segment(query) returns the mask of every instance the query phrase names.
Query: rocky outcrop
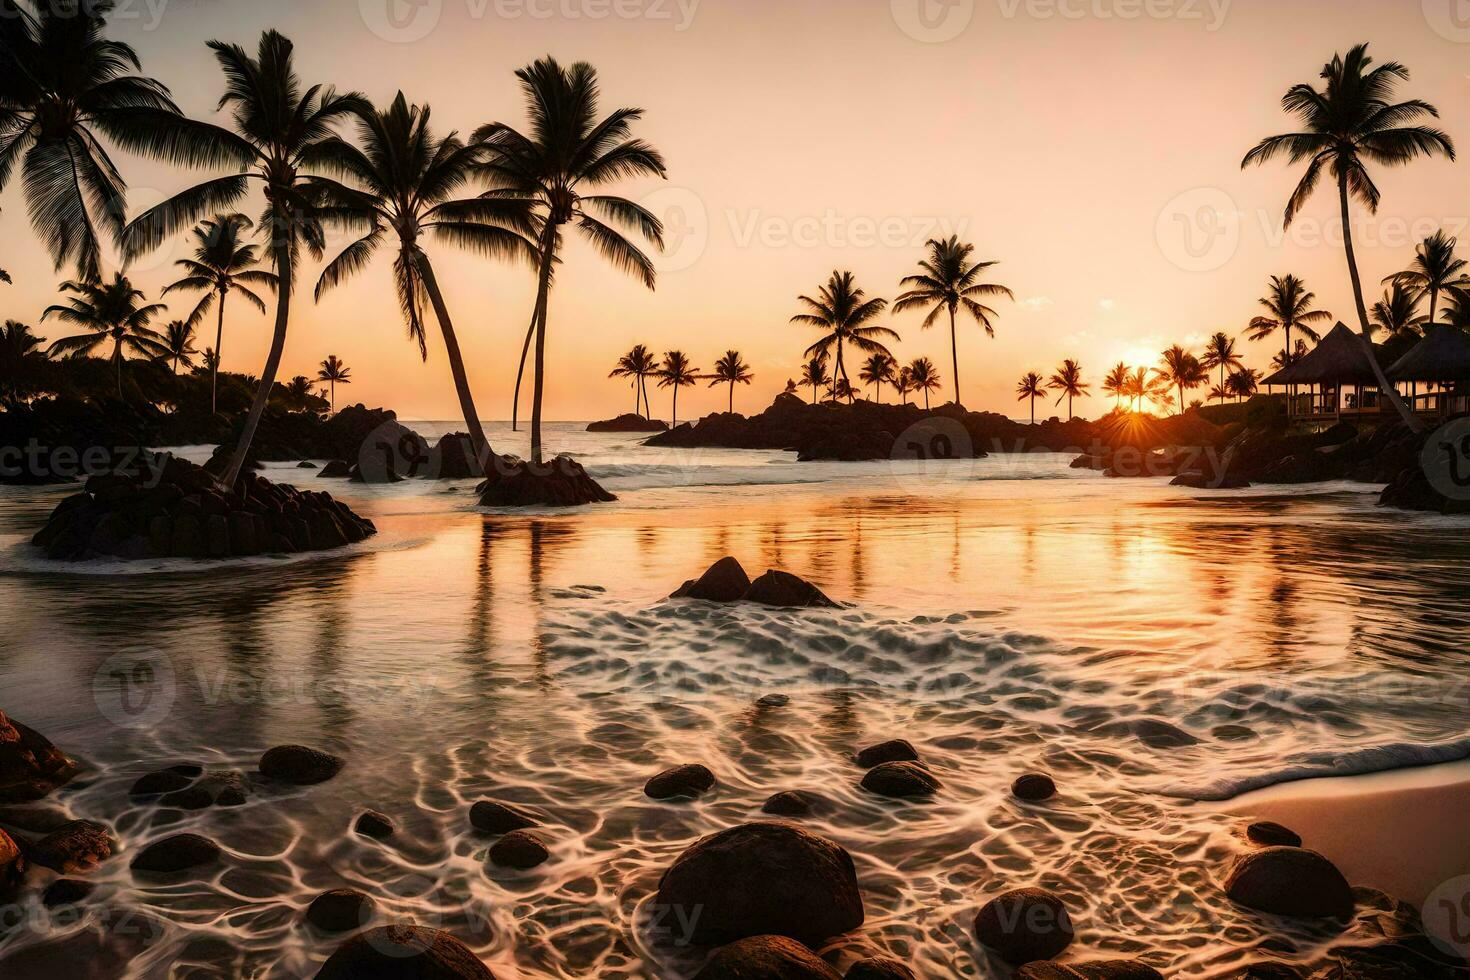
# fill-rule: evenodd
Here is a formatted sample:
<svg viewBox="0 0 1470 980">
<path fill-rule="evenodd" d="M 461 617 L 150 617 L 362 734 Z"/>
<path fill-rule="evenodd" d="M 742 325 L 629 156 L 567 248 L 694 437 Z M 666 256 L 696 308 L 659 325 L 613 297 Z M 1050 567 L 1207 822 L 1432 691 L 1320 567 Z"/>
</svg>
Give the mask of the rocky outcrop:
<svg viewBox="0 0 1470 980">
<path fill-rule="evenodd" d="M 1269 847 L 1243 856 L 1236 861 L 1225 884 L 1227 894 L 1236 903 L 1260 911 L 1297 918 L 1348 918 L 1353 915 L 1355 904 L 1351 887 L 1335 866 L 1319 853 L 1295 847 Z"/>
<path fill-rule="evenodd" d="M 346 765 L 341 758 L 308 747 L 297 745 L 276 746 L 264 753 L 259 762 L 259 770 L 265 778 L 294 785 L 314 785 L 331 779 Z"/>
<path fill-rule="evenodd" d="M 317 896 L 306 909 L 305 918 L 317 928 L 327 932 L 346 932 L 362 928 L 370 922 L 376 913 L 376 901 L 370 896 L 356 889 L 342 888 L 328 891 Z"/>
<path fill-rule="evenodd" d="M 688 581 L 672 594 L 669 598 L 688 598 L 721 603 L 728 603 L 740 600 L 750 588 L 752 582 L 736 558 L 727 556 L 714 563 L 699 579 Z"/>
<path fill-rule="evenodd" d="M 654 800 L 666 800 L 680 798 L 697 798 L 714 787 L 716 783 L 716 777 L 707 767 L 697 764 L 679 766 L 659 773 L 648 780 L 645 786 L 645 795 Z"/>
<path fill-rule="evenodd" d="M 646 418 L 638 414 L 626 413 L 613 419 L 589 423 L 586 431 L 594 433 L 652 433 L 668 431 L 668 425 L 660 420 Z"/>
<path fill-rule="evenodd" d="M 1006 892 L 989 901 L 980 911 L 975 921 L 976 939 L 985 947 L 1013 966 L 1054 958 L 1070 945 L 1074 937 L 1074 930 L 1067 907 L 1058 896 L 1040 888 L 1023 888 Z"/>
<path fill-rule="evenodd" d="M 77 765 L 40 734 L 20 723 L 13 721 L 0 710 L 0 803 L 18 803 L 41 799 L 71 779 L 77 771 Z"/>
<path fill-rule="evenodd" d="M 4 830 L 0 830 L 0 899 L 7 897 L 9 892 L 18 885 L 25 871 L 25 860 L 18 844 Z"/>
<path fill-rule="evenodd" d="M 917 980 L 916 974 L 905 965 L 895 960 L 885 957 L 872 957 L 855 962 L 848 970 L 844 980 Z"/>
<path fill-rule="evenodd" d="M 92 871 L 113 854 L 114 842 L 108 828 L 98 823 L 78 820 L 50 833 L 27 848 L 28 857 L 31 863 L 47 868 L 60 874 L 78 874 Z"/>
<path fill-rule="evenodd" d="M 770 570 L 752 582 L 750 587 L 742 597 L 743 601 L 779 608 L 840 608 L 830 599 L 816 586 L 792 574 L 776 570 Z"/>
<path fill-rule="evenodd" d="M 1013 980 L 1165 980 L 1163 974 L 1146 964 L 1132 960 L 1099 960 L 1087 962 L 1060 964 L 1045 962 L 1033 962 L 1022 967 L 1013 974 Z"/>
<path fill-rule="evenodd" d="M 567 456 L 559 456 L 538 468 L 522 461 L 502 461 L 496 468 L 496 472 L 479 486 L 480 505 L 487 507 L 571 507 L 602 502 L 611 502 L 617 499 L 593 480 L 580 463 Z"/>
<path fill-rule="evenodd" d="M 781 936 L 755 936 L 718 948 L 700 971 L 694 980 L 841 980 L 841 975 L 803 945 Z"/>
<path fill-rule="evenodd" d="M 460 941 L 446 932 L 410 925 L 397 924 L 375 928 L 351 937 L 336 950 L 316 975 L 317 980 L 461 980 L 495 980 L 494 974 Z"/>
</svg>

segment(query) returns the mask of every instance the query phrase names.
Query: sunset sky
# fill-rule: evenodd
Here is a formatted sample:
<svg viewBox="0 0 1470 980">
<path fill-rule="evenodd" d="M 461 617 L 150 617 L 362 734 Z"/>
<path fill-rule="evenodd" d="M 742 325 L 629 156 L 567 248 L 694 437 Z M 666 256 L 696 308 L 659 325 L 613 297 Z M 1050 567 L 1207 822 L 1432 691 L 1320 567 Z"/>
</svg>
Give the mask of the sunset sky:
<svg viewBox="0 0 1470 980">
<path fill-rule="evenodd" d="M 1470 149 L 1470 16 L 1456 0 L 610 0 L 122 0 L 112 33 L 138 48 L 146 72 L 168 84 L 187 113 L 212 118 L 222 79 L 204 41 L 217 37 L 253 48 L 262 29 L 276 27 L 296 41 L 300 74 L 387 101 L 398 90 L 431 106 L 440 131 L 525 119 L 511 71 L 545 53 L 598 66 L 605 111 L 632 104 L 647 110 L 638 132 L 666 154 L 670 180 L 624 186 L 670 223 L 670 249 L 655 293 L 612 270 L 580 242 L 568 249 L 550 312 L 548 418 L 597 419 L 633 409 L 627 384 L 605 379 L 615 359 L 635 343 L 685 350 L 705 370 L 729 347 L 742 351 L 757 380 L 737 393 L 737 409 L 763 408 L 796 372 L 812 331 L 787 324 L 799 293 L 814 292 L 834 268 L 852 269 L 870 294 L 892 298 L 922 255 L 925 238 L 956 232 L 1000 264 L 993 277 L 1016 291 L 1017 303 L 1000 302 L 994 341 L 969 321 L 960 330 L 965 405 L 1023 415 L 1013 391 L 1020 374 L 1078 357 L 1095 386 L 1116 361 L 1153 364 L 1169 343 L 1198 346 L 1214 331 L 1242 332 L 1271 274 L 1301 274 L 1331 312 L 1353 321 L 1333 194 L 1321 193 L 1295 228 L 1283 236 L 1279 214 L 1299 172 L 1283 164 L 1241 172 L 1239 160 L 1260 137 L 1292 129 L 1278 102 L 1290 83 L 1315 80 L 1322 63 L 1359 40 L 1414 70 L 1402 94 L 1436 103 L 1446 131 Z M 318 269 L 307 268 L 281 374 L 311 373 L 328 353 L 347 360 L 357 381 L 344 397 L 395 408 L 404 419 L 452 419 L 457 409 L 437 332 L 425 365 L 404 336 L 385 259 L 316 306 L 308 297 Z M 533 273 L 431 246 L 484 417 L 507 418 L 516 360 L 533 300 Z M 1382 277 L 1405 266 L 1417 241 L 1441 225 L 1470 244 L 1470 164 L 1433 161 L 1378 175 L 1385 205 L 1357 229 L 1370 304 Z M 17 185 L 3 199 L 3 316 L 33 322 L 51 340 L 63 332 L 37 320 L 60 278 L 31 234 Z M 235 303 L 227 326 L 225 368 L 258 372 L 269 338 L 269 321 Z M 118 154 L 137 211 L 201 177 Z M 899 359 L 930 355 L 950 382 L 947 329 L 922 330 L 916 312 L 883 321 L 903 334 Z M 136 266 L 134 277 L 154 296 L 185 252 L 180 239 Z M 680 396 L 681 417 L 724 409 L 726 393 L 703 388 Z M 1242 343 L 1253 365 L 1263 368 L 1278 345 Z M 1108 403 L 1099 395 L 1077 411 L 1097 416 Z M 667 418 L 668 392 L 659 391 L 653 407 Z"/>
</svg>

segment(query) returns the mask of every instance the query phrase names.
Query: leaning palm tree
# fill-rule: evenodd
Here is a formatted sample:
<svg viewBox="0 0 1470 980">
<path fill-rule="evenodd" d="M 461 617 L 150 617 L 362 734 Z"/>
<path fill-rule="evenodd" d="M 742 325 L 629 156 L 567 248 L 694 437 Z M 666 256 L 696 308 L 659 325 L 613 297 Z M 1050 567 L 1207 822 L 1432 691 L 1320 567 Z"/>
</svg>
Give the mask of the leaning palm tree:
<svg viewBox="0 0 1470 980">
<path fill-rule="evenodd" d="M 1079 397 L 1090 397 L 1090 385 L 1082 381 L 1082 370 L 1079 363 L 1072 359 L 1066 359 L 1048 381 L 1048 387 L 1059 392 L 1058 406 L 1064 397 L 1067 401 L 1069 422 L 1073 417 L 1073 399 Z"/>
<path fill-rule="evenodd" d="M 802 384 L 810 385 L 812 389 L 812 405 L 817 404 L 819 389 L 829 386 L 832 380 L 827 370 L 825 357 L 813 357 L 808 360 L 803 367 L 800 380 Z"/>
<path fill-rule="evenodd" d="M 1121 408 L 1122 400 L 1128 396 L 1130 373 L 1126 363 L 1119 362 L 1106 376 L 1101 386 L 1103 391 L 1115 397 L 1115 411 Z"/>
<path fill-rule="evenodd" d="M 956 323 L 959 311 L 963 309 L 981 325 L 989 338 L 995 335 L 993 319 L 998 316 L 995 310 L 983 304 L 980 298 L 1001 297 L 1014 300 L 1011 290 L 1004 286 L 980 281 L 981 275 L 999 263 L 993 261 L 970 263 L 974 246 L 960 242 L 956 235 L 942 241 L 927 241 L 928 257 L 920 263 L 920 274 L 903 278 L 900 285 L 910 288 L 894 302 L 894 311 L 898 313 L 915 308 L 930 308 L 922 326 L 930 328 L 942 313 L 948 312 L 951 337 L 953 379 L 956 405 L 960 404 L 960 377 L 958 369 Z"/>
<path fill-rule="evenodd" d="M 635 392 L 635 414 L 642 415 L 640 407 L 648 412 L 647 417 L 651 417 L 651 408 L 646 399 L 646 378 L 656 372 L 658 366 L 655 358 L 645 345 L 639 344 L 621 357 L 609 377 L 616 378 L 626 377 L 632 379 L 632 386 Z"/>
<path fill-rule="evenodd" d="M 889 353 L 874 353 L 864 362 L 859 372 L 859 379 L 865 384 L 872 385 L 875 390 L 875 397 L 880 405 L 882 401 L 882 386 L 895 380 L 896 361 Z"/>
<path fill-rule="evenodd" d="M 1272 337 L 1278 329 L 1284 333 L 1286 348 L 1292 349 L 1292 331 L 1296 330 L 1314 343 L 1320 340 L 1320 334 L 1312 325 L 1330 321 L 1333 315 L 1326 311 L 1313 309 L 1315 294 L 1307 290 L 1302 280 L 1293 275 L 1271 277 L 1267 295 L 1258 301 L 1270 314 L 1253 318 L 1247 329 L 1248 340 L 1259 341 Z"/>
<path fill-rule="evenodd" d="M 1449 135 L 1418 122 L 1439 116 L 1435 107 L 1424 101 L 1393 102 L 1398 83 L 1409 78 L 1408 68 L 1394 61 L 1375 67 L 1364 43 L 1353 47 L 1345 58 L 1338 54 L 1320 73 L 1326 84 L 1321 91 L 1306 83 L 1293 86 L 1283 98 L 1283 109 L 1301 119 L 1301 131 L 1265 138 L 1245 156 L 1241 167 L 1264 163 L 1285 154 L 1293 164 L 1307 162 L 1307 168 L 1285 210 L 1284 224 L 1288 227 L 1317 186 L 1325 169 L 1336 179 L 1344 236 L 1345 253 L 1358 313 L 1364 350 L 1382 392 L 1412 432 L 1423 432 L 1423 424 L 1405 404 L 1379 364 L 1370 339 L 1372 331 L 1353 244 L 1350 203 L 1355 198 L 1371 213 L 1377 212 L 1381 195 L 1367 168 L 1368 163 L 1401 167 L 1419 158 L 1442 154 L 1453 161 L 1456 152 Z"/>
<path fill-rule="evenodd" d="M 912 386 L 912 390 L 924 392 L 926 412 L 930 410 L 930 392 L 939 388 L 941 384 L 940 375 L 930 359 L 926 357 L 921 357 L 914 360 L 907 368 Z"/>
<path fill-rule="evenodd" d="M 29 325 L 9 319 L 0 330 L 0 394 L 12 402 L 19 397 L 22 379 L 25 374 L 28 363 L 35 359 L 43 344 L 43 340 L 35 334 Z"/>
<path fill-rule="evenodd" d="M 1404 282 L 1395 280 L 1380 300 L 1375 303 L 1371 312 L 1371 321 L 1375 329 L 1381 329 L 1391 336 L 1409 333 L 1419 334 L 1421 326 L 1427 319 L 1419 313 L 1420 293 Z"/>
<path fill-rule="evenodd" d="M 733 413 L 733 395 L 736 384 L 750 385 L 754 379 L 749 367 L 743 360 L 739 352 L 731 350 L 716 361 L 714 371 L 708 378 L 711 388 L 725 383 L 730 386 L 729 401 L 729 412 Z"/>
<path fill-rule="evenodd" d="M 887 308 L 887 301 L 881 298 L 867 299 L 864 290 L 856 286 L 852 272 L 834 271 L 815 299 L 804 294 L 797 299 L 807 310 L 792 317 L 791 322 L 815 327 L 824 331 L 824 336 L 806 350 L 805 356 L 809 358 L 821 356 L 824 360 L 835 353 L 833 377 L 848 382 L 848 392 L 851 399 L 851 384 L 845 367 L 844 350 L 847 345 L 865 353 L 891 353 L 880 339 L 900 340 L 899 335 L 889 328 L 871 325 L 873 321 Z"/>
<path fill-rule="evenodd" d="M 321 209 L 321 191 L 302 171 L 314 165 L 314 154 L 336 125 L 369 106 L 357 93 L 342 94 L 316 84 L 303 89 L 295 72 L 293 44 L 274 30 L 263 33 L 254 58 L 239 46 L 218 41 L 208 42 L 227 81 L 219 108 L 231 110 L 234 132 L 215 128 L 213 143 L 226 148 L 243 170 L 190 188 L 135 218 L 123 232 L 124 253 L 133 258 L 159 247 L 165 239 L 206 216 L 237 205 L 247 194 L 253 180 L 262 182 L 267 209 L 258 223 L 266 236 L 269 258 L 277 280 L 275 322 L 269 351 L 245 425 L 221 482 L 232 487 L 241 472 L 275 384 L 288 331 L 296 265 L 303 243 L 314 257 L 320 257 L 325 247 L 324 221 L 341 221 L 344 217 Z"/>
<path fill-rule="evenodd" d="M 1035 399 L 1045 397 L 1045 383 L 1041 374 L 1033 370 L 1024 374 L 1017 386 L 1018 401 L 1030 400 L 1031 425 L 1035 425 Z"/>
<path fill-rule="evenodd" d="M 1161 374 L 1168 384 L 1178 391 L 1180 415 L 1185 412 L 1185 392 L 1199 387 L 1207 383 L 1209 379 L 1207 367 L 1194 355 L 1176 344 L 1163 352 Z"/>
<path fill-rule="evenodd" d="M 329 387 L 330 396 L 330 410 L 335 415 L 335 388 L 337 384 L 347 385 L 352 383 L 351 370 L 342 360 L 335 355 L 329 355 L 320 365 L 316 380 L 327 383 Z"/>
<path fill-rule="evenodd" d="M 1448 290 L 1470 287 L 1470 276 L 1465 275 L 1470 263 L 1456 257 L 1457 238 L 1449 237 L 1441 228 L 1417 247 L 1415 259 L 1408 270 L 1388 277 L 1384 280 L 1385 284 L 1403 285 L 1415 289 L 1415 299 L 1422 299 L 1426 294 L 1431 299 L 1427 323 L 1436 324 L 1441 294 Z"/>
<path fill-rule="evenodd" d="M 1222 331 L 1214 334 L 1206 343 L 1204 357 L 1200 360 L 1204 367 L 1212 370 L 1218 368 L 1220 372 L 1219 391 L 1225 392 L 1227 373 L 1243 367 L 1243 361 L 1237 352 L 1235 339 Z M 1223 393 L 1219 400 L 1225 401 Z"/>
<path fill-rule="evenodd" d="M 67 305 L 52 305 L 43 312 L 42 320 L 53 317 L 65 323 L 83 328 L 87 333 L 58 340 L 49 346 L 47 353 L 50 357 L 88 355 L 110 341 L 112 345 L 110 358 L 115 368 L 118 399 L 123 399 L 122 367 L 126 354 L 149 358 L 169 357 L 169 352 L 158 334 L 149 327 L 151 320 L 167 308 L 161 304 L 146 304 L 144 294 L 119 272 L 110 282 L 67 281 L 61 284 L 61 292 L 72 294 Z"/>
<path fill-rule="evenodd" d="M 663 249 L 662 222 L 647 209 L 627 198 L 590 193 L 621 179 L 643 176 L 663 177 L 666 169 L 661 155 L 647 142 L 632 137 L 632 124 L 642 118 L 641 109 L 623 108 L 598 120 L 598 84 L 595 68 L 582 61 L 565 68 L 548 56 L 517 71 L 531 124 L 529 137 L 504 124 L 493 123 L 477 131 L 473 141 L 486 144 L 492 154 L 483 171 L 491 183 L 490 198 L 520 205 L 536 231 L 538 294 L 521 359 L 522 371 L 533 335 L 535 340 L 531 445 L 532 463 L 541 464 L 541 422 L 545 380 L 545 345 L 550 291 L 563 242 L 563 227 L 574 223 L 598 252 L 618 270 L 634 275 L 651 291 L 656 279 L 653 263 L 617 226 L 632 229 L 654 246 Z M 519 380 L 514 398 L 518 404 Z"/>
<path fill-rule="evenodd" d="M 163 289 L 163 296 L 175 291 L 196 291 L 203 293 L 187 322 L 196 328 L 212 308 L 217 306 L 216 343 L 212 349 L 218 354 L 222 349 L 226 301 L 231 294 L 237 295 L 263 314 L 267 312 L 265 302 L 253 291 L 252 286 L 276 287 L 277 279 L 273 273 L 256 267 L 259 261 L 258 246 L 245 240 L 245 234 L 253 228 L 253 222 L 243 214 L 222 214 L 202 221 L 190 232 L 195 244 L 194 258 L 178 260 L 175 264 L 183 269 L 186 275 Z M 217 411 L 218 365 L 211 368 L 211 411 Z"/>
<path fill-rule="evenodd" d="M 677 396 L 680 388 L 694 386 L 700 379 L 699 369 L 693 366 L 686 354 L 678 350 L 666 352 L 663 363 L 657 374 L 659 379 L 658 387 L 669 387 L 673 389 L 672 417 L 672 428 L 677 428 Z"/>
<path fill-rule="evenodd" d="M 186 321 L 175 320 L 167 324 L 162 338 L 162 342 L 166 352 L 161 359 L 169 361 L 173 374 L 178 375 L 180 366 L 192 369 L 194 356 L 200 353 L 192 346 L 196 338 L 194 327 Z"/>
</svg>

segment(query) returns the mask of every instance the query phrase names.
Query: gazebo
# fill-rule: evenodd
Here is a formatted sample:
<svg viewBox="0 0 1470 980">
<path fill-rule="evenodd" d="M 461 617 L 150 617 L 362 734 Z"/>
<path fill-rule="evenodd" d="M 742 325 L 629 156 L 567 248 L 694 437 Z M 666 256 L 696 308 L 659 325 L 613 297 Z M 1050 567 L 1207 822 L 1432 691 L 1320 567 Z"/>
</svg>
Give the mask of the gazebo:
<svg viewBox="0 0 1470 980">
<path fill-rule="evenodd" d="M 1377 419 L 1382 411 L 1377 378 L 1361 337 L 1342 323 L 1338 323 L 1313 349 L 1291 364 L 1262 382 L 1265 387 L 1286 386 L 1292 391 L 1287 400 L 1289 417 L 1292 421 L 1332 423 L 1345 419 Z"/>
<path fill-rule="evenodd" d="M 1388 377 L 1401 389 L 1407 382 L 1409 400 L 1416 414 L 1437 417 L 1446 417 L 1470 413 L 1470 335 L 1454 327 L 1440 325 L 1430 327 L 1424 339 L 1387 370 Z"/>
</svg>

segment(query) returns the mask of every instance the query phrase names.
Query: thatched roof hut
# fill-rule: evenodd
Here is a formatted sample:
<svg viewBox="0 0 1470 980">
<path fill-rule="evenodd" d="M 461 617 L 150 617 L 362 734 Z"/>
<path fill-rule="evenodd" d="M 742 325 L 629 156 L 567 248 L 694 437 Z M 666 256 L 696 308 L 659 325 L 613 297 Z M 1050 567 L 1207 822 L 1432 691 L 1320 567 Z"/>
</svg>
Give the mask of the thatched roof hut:
<svg viewBox="0 0 1470 980">
<path fill-rule="evenodd" d="M 1423 340 L 1387 370 L 1389 378 L 1396 381 L 1417 382 L 1447 382 L 1470 381 L 1470 334 L 1453 327 L 1441 325 L 1431 329 Z"/>
<path fill-rule="evenodd" d="M 1377 385 L 1377 379 L 1360 336 L 1340 322 L 1319 343 L 1316 347 L 1289 366 L 1264 380 L 1263 385 L 1323 385 L 1348 386 L 1357 385 L 1373 387 Z"/>
</svg>

